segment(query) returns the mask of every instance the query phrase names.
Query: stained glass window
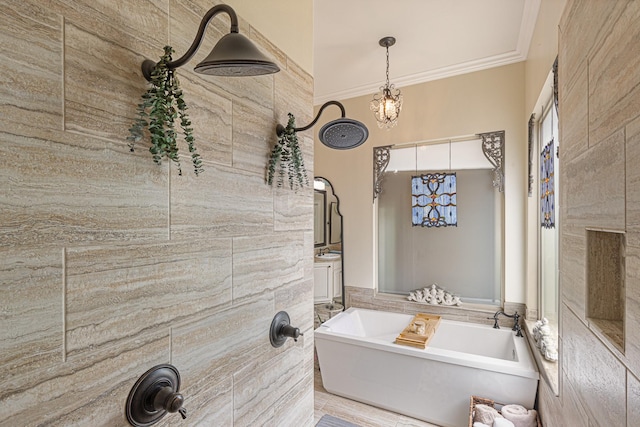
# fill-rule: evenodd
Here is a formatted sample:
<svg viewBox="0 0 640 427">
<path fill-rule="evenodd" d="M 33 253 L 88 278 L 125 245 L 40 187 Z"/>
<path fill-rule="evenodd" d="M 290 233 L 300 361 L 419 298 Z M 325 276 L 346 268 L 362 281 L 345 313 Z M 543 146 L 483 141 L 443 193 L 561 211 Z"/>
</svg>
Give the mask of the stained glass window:
<svg viewBox="0 0 640 427">
<path fill-rule="evenodd" d="M 541 152 L 540 163 L 541 204 L 541 226 L 548 229 L 555 227 L 554 184 L 554 140 L 552 139 Z"/>
<path fill-rule="evenodd" d="M 456 173 L 428 173 L 421 175 L 412 177 L 412 226 L 435 227 L 457 226 Z"/>
</svg>

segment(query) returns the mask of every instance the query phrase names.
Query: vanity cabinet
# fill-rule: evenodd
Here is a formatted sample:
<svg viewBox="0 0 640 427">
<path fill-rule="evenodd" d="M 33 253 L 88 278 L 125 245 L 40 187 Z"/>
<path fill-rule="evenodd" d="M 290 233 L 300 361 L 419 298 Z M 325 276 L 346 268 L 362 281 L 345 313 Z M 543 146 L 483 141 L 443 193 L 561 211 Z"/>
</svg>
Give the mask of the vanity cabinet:
<svg viewBox="0 0 640 427">
<path fill-rule="evenodd" d="M 314 264 L 314 303 L 332 302 L 333 300 L 342 296 L 342 264 L 340 259 L 333 261 L 320 261 L 316 260 Z"/>
</svg>

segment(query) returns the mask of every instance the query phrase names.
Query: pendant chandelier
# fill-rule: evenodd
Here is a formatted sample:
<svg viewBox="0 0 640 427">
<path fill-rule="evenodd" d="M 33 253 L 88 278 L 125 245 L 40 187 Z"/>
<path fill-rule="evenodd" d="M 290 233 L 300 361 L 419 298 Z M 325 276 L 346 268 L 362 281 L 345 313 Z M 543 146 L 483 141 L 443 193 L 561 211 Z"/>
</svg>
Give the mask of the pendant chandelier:
<svg viewBox="0 0 640 427">
<path fill-rule="evenodd" d="M 380 88 L 380 93 L 376 93 L 371 101 L 370 108 L 373 112 L 378 124 L 378 128 L 383 128 L 390 129 L 396 125 L 402 106 L 403 99 L 399 89 L 396 89 L 393 84 L 389 84 L 389 47 L 394 45 L 396 41 L 395 37 L 388 36 L 383 38 L 379 41 L 379 45 L 386 48 L 386 84 Z"/>
</svg>

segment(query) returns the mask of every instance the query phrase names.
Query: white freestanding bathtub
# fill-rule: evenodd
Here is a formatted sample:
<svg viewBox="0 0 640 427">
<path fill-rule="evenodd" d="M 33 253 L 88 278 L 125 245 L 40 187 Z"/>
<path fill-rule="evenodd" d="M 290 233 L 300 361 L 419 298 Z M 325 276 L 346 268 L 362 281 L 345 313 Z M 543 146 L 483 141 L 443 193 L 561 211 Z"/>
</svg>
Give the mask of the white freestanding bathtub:
<svg viewBox="0 0 640 427">
<path fill-rule="evenodd" d="M 425 350 L 393 343 L 395 338 L 413 319 L 413 315 L 353 308 L 349 308 L 326 322 L 315 330 L 315 342 L 323 384 L 328 392 L 376 406 L 442 426 L 459 427 L 468 425 L 469 403 L 471 395 L 492 399 L 503 404 L 519 404 L 533 409 L 538 383 L 538 372 L 525 338 L 517 337 L 510 328 L 494 329 L 489 326 L 443 319 Z"/>
</svg>

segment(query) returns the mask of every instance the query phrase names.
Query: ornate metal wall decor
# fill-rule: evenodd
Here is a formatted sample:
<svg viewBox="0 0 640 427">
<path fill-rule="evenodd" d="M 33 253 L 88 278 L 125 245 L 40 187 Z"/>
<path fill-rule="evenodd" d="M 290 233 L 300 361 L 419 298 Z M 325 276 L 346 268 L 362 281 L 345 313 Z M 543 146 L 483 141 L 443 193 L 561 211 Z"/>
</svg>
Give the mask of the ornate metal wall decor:
<svg viewBox="0 0 640 427">
<path fill-rule="evenodd" d="M 373 148 L 373 162 L 374 166 L 373 171 L 373 200 L 381 193 L 382 189 L 382 183 L 385 171 L 388 165 L 390 158 L 390 151 L 391 145 L 387 146 L 379 146 Z"/>
<path fill-rule="evenodd" d="M 535 121 L 535 114 L 531 114 L 528 124 L 528 177 L 529 175 L 528 184 L 528 196 L 531 197 L 532 195 L 534 178 L 533 177 L 533 141 Z"/>
<path fill-rule="evenodd" d="M 437 227 L 457 226 L 457 212 L 456 173 L 429 173 L 412 177 L 412 226 Z"/>
<path fill-rule="evenodd" d="M 541 226 L 548 229 L 555 227 L 554 184 L 554 140 L 552 139 L 541 152 L 540 161 L 540 172 Z"/>
<path fill-rule="evenodd" d="M 494 176 L 493 185 L 498 188 L 500 192 L 504 192 L 504 147 L 505 131 L 493 131 L 495 132 L 482 133 L 477 135 L 482 138 L 482 149 L 485 156 L 493 166 Z"/>
</svg>

